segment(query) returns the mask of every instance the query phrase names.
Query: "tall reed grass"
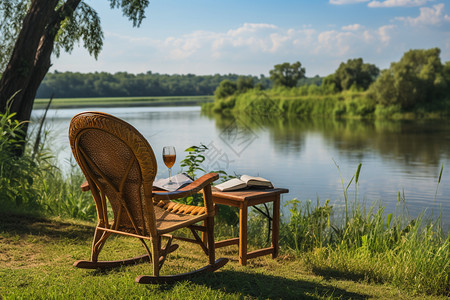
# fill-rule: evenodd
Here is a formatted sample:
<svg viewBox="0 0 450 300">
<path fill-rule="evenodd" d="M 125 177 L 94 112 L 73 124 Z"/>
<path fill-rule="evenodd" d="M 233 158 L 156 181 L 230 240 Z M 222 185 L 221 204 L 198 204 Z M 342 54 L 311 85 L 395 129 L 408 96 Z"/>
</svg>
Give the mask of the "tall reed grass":
<svg viewBox="0 0 450 300">
<path fill-rule="evenodd" d="M 276 115 L 296 115 L 305 117 L 316 116 L 331 116 L 338 117 L 342 116 L 355 117 L 366 117 L 373 116 L 377 105 L 369 98 L 365 92 L 353 91 L 348 91 L 340 93 L 333 93 L 323 88 L 315 86 L 303 86 L 295 88 L 277 88 L 262 91 L 257 89 L 247 91 L 247 92 L 233 95 L 225 99 L 216 99 L 214 103 L 208 103 L 202 106 L 203 111 L 210 112 L 242 112 L 267 115 L 267 114 Z"/>
<path fill-rule="evenodd" d="M 385 214 L 384 206 L 373 204 L 367 210 L 364 203 L 360 202 L 357 190 L 360 164 L 355 174 L 346 186 L 342 180 L 345 205 L 341 216 L 336 216 L 337 212 L 326 202 L 321 207 L 318 200 L 313 208 L 311 202 L 294 200 L 287 203 L 290 207 L 291 215 L 287 223 L 282 226 L 282 234 L 283 244 L 292 249 L 300 256 L 305 258 L 312 270 L 323 274 L 357 278 L 373 282 L 386 282 L 415 293 L 433 294 L 450 296 L 450 237 L 443 229 L 441 215 L 425 218 L 424 214 L 414 219 L 408 215 L 404 196 L 399 193 L 398 206 L 394 212 Z M 354 199 L 349 199 L 348 188 L 353 181 L 355 188 Z M 440 184 L 442 169 L 436 186 Z"/>
<path fill-rule="evenodd" d="M 30 139 L 26 141 L 21 140 L 23 123 L 19 122 L 14 118 L 15 114 L 8 110 L 0 116 L 0 155 L 0 204 L 2 208 L 27 213 L 33 212 L 35 213 L 57 215 L 65 217 L 93 220 L 96 215 L 95 207 L 90 195 L 86 193 L 82 193 L 79 187 L 84 178 L 80 170 L 72 164 L 69 174 L 65 174 L 59 167 L 55 156 L 47 147 L 49 135 L 46 131 L 34 134 L 39 138 L 38 144 Z M 15 149 L 25 142 L 25 150 L 21 156 L 16 156 Z"/>
</svg>

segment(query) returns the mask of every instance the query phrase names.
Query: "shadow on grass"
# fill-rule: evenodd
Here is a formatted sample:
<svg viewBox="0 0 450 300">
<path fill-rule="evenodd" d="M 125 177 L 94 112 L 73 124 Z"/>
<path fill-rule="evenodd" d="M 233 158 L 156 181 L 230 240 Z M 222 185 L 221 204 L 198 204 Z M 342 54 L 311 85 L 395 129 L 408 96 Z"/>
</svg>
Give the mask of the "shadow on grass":
<svg viewBox="0 0 450 300">
<path fill-rule="evenodd" d="M 258 273 L 250 273 L 235 271 L 226 270 L 194 277 L 189 281 L 195 284 L 200 285 L 213 290 L 219 290 L 228 294 L 237 294 L 243 297 L 270 299 L 310 299 L 327 298 L 360 299 L 368 299 L 370 296 L 351 292 L 318 282 L 313 282 L 302 280 L 297 280 Z M 175 285 L 161 285 L 160 288 L 169 292 Z"/>
<path fill-rule="evenodd" d="M 310 281 L 294 279 L 258 273 L 225 270 L 193 277 L 189 282 L 196 285 L 230 294 L 235 294 L 252 298 L 299 299 L 335 298 L 368 299 L 368 295 L 349 292 L 318 281 Z M 78 224 L 74 224 L 57 220 L 50 220 L 44 217 L 34 215 L 14 214 L 10 214 L 2 212 L 0 215 L 0 233 L 4 232 L 13 235 L 27 235 L 46 236 L 52 239 L 70 239 L 74 241 L 82 241 L 91 240 L 93 234 L 94 226 Z M 106 271 L 95 270 L 93 274 L 97 276 L 118 272 L 122 272 L 120 268 Z M 171 291 L 178 284 L 159 285 L 159 289 L 166 291 Z"/>
<path fill-rule="evenodd" d="M 36 215 L 16 214 L 12 213 L 0 212 L 0 232 L 6 232 L 12 235 L 22 235 L 29 234 L 39 236 L 46 236 L 53 239 L 63 239 L 65 238 L 75 240 L 81 240 L 92 239 L 95 226 L 90 226 L 78 224 L 74 224 L 67 222 L 49 220 L 48 218 L 43 217 Z"/>
<path fill-rule="evenodd" d="M 371 278 L 371 282 L 382 283 L 384 282 L 380 279 L 378 280 L 374 279 L 377 278 L 376 274 L 372 274 L 364 273 L 358 273 L 350 271 L 345 271 L 334 269 L 335 268 L 323 267 L 324 268 L 313 267 L 312 272 L 317 275 L 322 276 L 325 280 L 334 279 L 351 280 L 357 282 L 367 280 L 367 278 Z"/>
</svg>

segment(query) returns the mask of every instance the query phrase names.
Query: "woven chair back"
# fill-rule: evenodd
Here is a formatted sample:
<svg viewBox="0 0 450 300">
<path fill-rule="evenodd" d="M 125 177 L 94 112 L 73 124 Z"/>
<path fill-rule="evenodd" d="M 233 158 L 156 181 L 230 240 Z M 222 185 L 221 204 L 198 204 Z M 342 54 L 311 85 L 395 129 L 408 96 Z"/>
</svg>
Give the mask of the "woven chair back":
<svg viewBox="0 0 450 300">
<path fill-rule="evenodd" d="M 152 203 L 152 186 L 157 170 L 155 155 L 147 140 L 133 127 L 127 123 L 113 116 L 98 112 L 84 112 L 74 116 L 70 124 L 69 135 L 70 144 L 75 158 L 82 170 L 88 181 L 96 203 L 99 222 L 108 223 L 108 214 L 107 199 L 114 215 L 113 229 L 139 235 L 150 236 L 156 235 L 154 210 Z"/>
</svg>

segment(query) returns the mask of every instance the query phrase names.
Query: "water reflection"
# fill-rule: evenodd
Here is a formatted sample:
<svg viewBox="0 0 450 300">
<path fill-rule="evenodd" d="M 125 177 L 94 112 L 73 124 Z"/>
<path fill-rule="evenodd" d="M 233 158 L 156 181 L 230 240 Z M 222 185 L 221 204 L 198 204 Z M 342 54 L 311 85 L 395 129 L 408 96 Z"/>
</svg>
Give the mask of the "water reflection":
<svg viewBox="0 0 450 300">
<path fill-rule="evenodd" d="M 304 119 L 293 117 L 282 117 L 258 116 L 245 114 L 231 115 L 214 114 L 207 117 L 214 119 L 216 127 L 223 131 L 230 130 L 230 123 L 241 128 L 240 132 L 249 138 L 260 130 L 268 130 L 272 141 L 277 150 L 283 153 L 295 151 L 301 152 L 305 144 L 305 137 L 309 134 L 315 133 L 320 134 L 328 145 L 338 150 L 343 155 L 347 155 L 353 159 L 361 159 L 376 152 L 384 158 L 394 160 L 413 167 L 417 163 L 440 167 L 443 159 L 448 161 L 450 153 L 450 121 L 446 120 L 413 122 L 407 121 L 336 119 L 321 118 L 317 119 Z"/>
<path fill-rule="evenodd" d="M 267 134 L 269 142 L 274 149 L 274 157 L 283 167 L 277 168 L 277 164 L 267 161 L 267 153 L 257 154 L 269 150 L 259 147 L 251 147 L 252 155 L 259 155 L 261 164 L 270 169 L 268 173 L 279 178 L 281 183 L 290 181 L 291 196 L 302 199 L 329 198 L 333 201 L 342 200 L 342 191 L 339 174 L 332 160 L 337 161 L 345 179 L 350 179 L 356 169 L 357 164 L 361 162 L 363 166 L 360 187 L 361 197 L 369 202 L 380 200 L 390 212 L 396 208 L 398 191 L 405 193 L 410 213 L 415 215 L 427 208 L 431 211 L 434 203 L 436 210 L 442 208 L 445 223 L 450 224 L 450 189 L 448 183 L 450 173 L 447 169 L 450 165 L 450 122 L 446 120 L 436 120 L 416 122 L 410 121 L 390 121 L 346 119 L 302 119 L 294 117 L 282 117 L 258 116 L 246 114 L 228 115 L 215 114 L 206 116 L 213 121 L 219 132 L 229 130 L 230 125 L 246 129 L 240 131 L 244 138 L 251 139 L 254 134 L 262 138 Z M 442 165 L 444 166 L 443 180 L 439 186 L 436 201 L 434 200 L 439 172 Z"/>
</svg>

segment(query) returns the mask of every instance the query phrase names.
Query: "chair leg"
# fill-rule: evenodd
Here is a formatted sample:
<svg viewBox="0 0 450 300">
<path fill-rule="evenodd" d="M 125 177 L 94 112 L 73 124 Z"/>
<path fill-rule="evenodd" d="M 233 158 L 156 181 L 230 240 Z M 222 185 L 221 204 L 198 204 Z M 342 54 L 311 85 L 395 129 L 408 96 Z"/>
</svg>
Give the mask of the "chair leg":
<svg viewBox="0 0 450 300">
<path fill-rule="evenodd" d="M 122 260 L 106 261 L 98 261 L 98 256 L 104 245 L 107 239 L 112 233 L 105 231 L 96 229 L 93 240 L 92 245 L 91 260 L 78 260 L 74 262 L 73 266 L 78 268 L 95 269 L 102 269 L 113 268 L 121 266 L 142 263 L 151 260 L 151 256 L 147 253 L 147 254 L 135 257 Z"/>
<path fill-rule="evenodd" d="M 160 264 L 159 261 L 160 253 L 159 255 L 161 244 L 161 237 L 159 236 L 157 237 L 152 239 L 152 244 L 153 262 L 153 276 L 158 277 L 159 277 Z"/>
<path fill-rule="evenodd" d="M 111 234 L 111 233 L 105 231 L 99 230 L 96 227 L 92 244 L 91 259 L 92 262 L 97 262 L 99 254 L 103 247 L 107 239 Z"/>
<path fill-rule="evenodd" d="M 208 247 L 208 240 L 207 233 L 208 232 L 204 231 L 202 233 L 202 241 L 205 246 Z M 206 229 L 206 222 L 207 224 L 206 220 L 203 220 L 202 226 L 203 225 Z"/>
<path fill-rule="evenodd" d="M 206 221 L 207 233 L 207 240 L 208 250 L 209 262 L 211 265 L 215 263 L 215 251 L 214 232 L 214 216 L 210 217 L 207 217 Z"/>
</svg>

